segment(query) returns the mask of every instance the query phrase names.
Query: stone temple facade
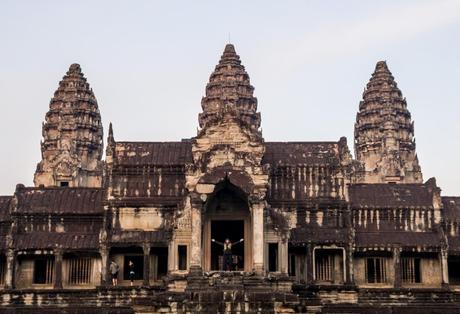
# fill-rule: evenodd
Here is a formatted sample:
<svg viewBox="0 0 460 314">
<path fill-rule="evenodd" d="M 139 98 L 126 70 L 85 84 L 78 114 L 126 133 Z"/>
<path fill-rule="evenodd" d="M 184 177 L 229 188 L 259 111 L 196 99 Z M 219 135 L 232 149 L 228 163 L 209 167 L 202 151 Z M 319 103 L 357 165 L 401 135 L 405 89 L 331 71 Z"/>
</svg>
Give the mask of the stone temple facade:
<svg viewBox="0 0 460 314">
<path fill-rule="evenodd" d="M 460 197 L 444 197 L 434 178 L 424 182 L 415 147 L 413 122 L 405 100 L 385 62 L 378 62 L 360 102 L 355 127 L 355 160 L 351 154 L 345 137 L 329 142 L 271 142 L 265 140 L 261 131 L 261 116 L 249 77 L 233 45 L 228 44 L 206 87 L 196 136 L 176 142 L 131 142 L 119 140 L 110 124 L 103 160 L 103 131 L 97 101 L 78 64 L 72 64 L 51 100 L 43 125 L 42 160 L 38 163 L 33 188 L 18 184 L 13 195 L 0 197 L 0 299 L 2 312 L 49 313 L 344 313 L 460 313 Z M 222 249 L 213 240 L 245 240 L 233 246 L 232 271 L 223 271 Z M 112 286 L 109 264 L 114 260 L 120 267 L 118 286 Z M 134 263 L 133 286 L 129 285 L 129 261 Z"/>
</svg>

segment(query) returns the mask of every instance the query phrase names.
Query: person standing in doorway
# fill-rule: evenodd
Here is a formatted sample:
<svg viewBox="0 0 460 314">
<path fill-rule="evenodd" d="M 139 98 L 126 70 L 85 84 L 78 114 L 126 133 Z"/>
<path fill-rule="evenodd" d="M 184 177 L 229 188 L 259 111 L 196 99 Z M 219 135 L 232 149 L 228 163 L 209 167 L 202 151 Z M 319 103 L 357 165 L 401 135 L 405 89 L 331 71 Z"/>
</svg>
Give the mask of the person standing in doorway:
<svg viewBox="0 0 460 314">
<path fill-rule="evenodd" d="M 113 286 L 117 286 L 118 284 L 118 280 L 119 268 L 118 264 L 114 261 L 112 260 L 109 269 L 110 267 L 110 271 L 112 280 L 112 284 Z"/>
<path fill-rule="evenodd" d="M 215 240 L 216 239 L 212 239 L 212 242 L 216 243 L 222 246 L 223 246 L 223 270 L 226 271 L 231 271 L 233 267 L 232 266 L 233 262 L 232 257 L 232 246 L 240 243 L 244 241 L 244 239 L 243 238 L 238 241 L 233 243 L 231 242 L 230 241 L 227 237 L 223 243 Z"/>
<path fill-rule="evenodd" d="M 130 260 L 128 264 L 129 270 L 129 275 L 130 285 L 133 286 L 133 283 L 135 276 L 134 263 Z"/>
</svg>

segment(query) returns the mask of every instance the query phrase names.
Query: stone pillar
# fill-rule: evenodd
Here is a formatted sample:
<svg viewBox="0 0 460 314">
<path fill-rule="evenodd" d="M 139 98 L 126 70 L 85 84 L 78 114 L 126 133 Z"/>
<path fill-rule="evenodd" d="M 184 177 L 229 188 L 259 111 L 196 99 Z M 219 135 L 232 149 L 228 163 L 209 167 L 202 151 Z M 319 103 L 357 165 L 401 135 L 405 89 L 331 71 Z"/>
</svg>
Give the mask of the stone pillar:
<svg viewBox="0 0 460 314">
<path fill-rule="evenodd" d="M 313 274 L 313 270 L 314 264 L 313 266 L 314 261 L 313 256 L 313 245 L 310 243 L 308 243 L 306 249 L 306 280 L 307 284 L 312 284 L 314 281 Z"/>
<path fill-rule="evenodd" d="M 13 250 L 9 248 L 6 254 L 6 262 L 5 283 L 5 288 L 8 289 L 13 289 L 14 287 L 14 274 L 15 254 Z"/>
<path fill-rule="evenodd" d="M 442 285 L 447 285 L 449 284 L 448 267 L 448 252 L 447 248 L 443 247 L 441 248 L 440 257 L 442 276 Z"/>
<path fill-rule="evenodd" d="M 111 281 L 109 277 L 109 262 L 109 250 L 105 247 L 104 247 L 100 249 L 101 261 L 101 276 L 100 281 L 101 279 L 101 285 L 105 286 L 111 284 Z"/>
<path fill-rule="evenodd" d="M 62 281 L 62 258 L 63 260 L 62 251 L 60 250 L 55 250 L 54 254 L 55 260 L 55 274 L 54 285 L 54 289 L 61 289 L 63 288 Z"/>
<path fill-rule="evenodd" d="M 145 286 L 149 286 L 150 284 L 150 244 L 148 243 L 144 243 L 143 248 L 144 259 L 143 268 L 143 285 Z"/>
<path fill-rule="evenodd" d="M 284 236 L 283 238 L 279 243 L 280 251 L 279 249 L 279 254 L 280 268 L 280 272 L 287 275 L 288 273 L 289 256 L 288 255 L 288 242 L 286 238 Z"/>
<path fill-rule="evenodd" d="M 353 252 L 351 247 L 349 245 L 345 250 L 344 259 L 345 257 L 346 262 L 346 264 L 345 262 L 346 267 L 344 270 L 346 273 L 345 279 L 346 284 L 354 284 L 353 275 Z"/>
<path fill-rule="evenodd" d="M 393 249 L 393 253 L 394 271 L 394 287 L 396 288 L 400 288 L 401 286 L 401 261 L 400 257 L 401 249 L 400 247 L 397 247 Z"/>
<path fill-rule="evenodd" d="M 190 269 L 188 273 L 201 274 L 202 270 L 202 252 L 201 247 L 202 239 L 202 225 L 201 216 L 202 202 L 199 196 L 193 196 L 191 202 L 191 229 L 192 235 L 190 252 L 187 254 L 190 254 Z"/>
<path fill-rule="evenodd" d="M 168 245 L 168 273 L 172 272 L 172 271 L 176 270 L 176 253 L 174 247 L 175 249 L 175 241 L 172 239 L 171 239 Z"/>
<path fill-rule="evenodd" d="M 345 224 L 348 230 L 348 237 L 347 235 L 348 242 L 345 248 L 346 252 L 345 256 L 347 261 L 346 262 L 347 267 L 346 268 L 346 284 L 355 284 L 354 279 L 354 260 L 353 262 L 354 254 L 355 232 L 353 227 L 352 218 L 352 211 L 349 205 L 348 208 L 341 213 L 345 216 Z"/>
<path fill-rule="evenodd" d="M 262 274 L 264 269 L 264 221 L 263 216 L 264 204 L 261 202 L 252 204 L 252 217 L 253 227 L 252 225 L 253 233 L 253 267 L 254 271 L 258 274 Z"/>
</svg>

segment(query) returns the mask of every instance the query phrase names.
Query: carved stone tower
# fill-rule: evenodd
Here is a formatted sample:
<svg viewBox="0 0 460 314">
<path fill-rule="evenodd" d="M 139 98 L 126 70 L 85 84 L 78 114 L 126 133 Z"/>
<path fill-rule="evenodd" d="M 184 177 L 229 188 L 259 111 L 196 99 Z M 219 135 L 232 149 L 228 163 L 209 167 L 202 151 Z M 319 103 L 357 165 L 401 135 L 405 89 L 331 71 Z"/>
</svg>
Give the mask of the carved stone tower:
<svg viewBox="0 0 460 314">
<path fill-rule="evenodd" d="M 265 150 L 265 146 L 260 129 L 261 117 L 257 110 L 257 100 L 253 95 L 254 88 L 250 83 L 249 76 L 236 53 L 233 45 L 227 44 L 219 62 L 211 76 L 206 88 L 206 93 L 201 102 L 203 111 L 199 116 L 200 129 L 196 137 L 192 139 L 193 164 L 188 167 L 186 173 L 186 185 L 190 195 L 192 230 L 191 249 L 191 266 L 198 269 L 211 270 L 211 215 L 218 216 L 223 219 L 229 215 L 234 218 L 238 216 L 244 222 L 245 234 L 245 245 L 244 269 L 261 271 L 263 267 L 263 211 L 266 206 L 265 196 L 268 184 L 268 169 L 261 164 Z M 227 203 L 219 203 L 229 196 L 233 203 L 237 200 L 246 205 L 247 210 L 240 211 L 245 206 L 234 206 Z M 226 214 L 216 208 L 228 208 Z M 204 240 L 201 240 L 202 229 Z"/>
<path fill-rule="evenodd" d="M 193 146 L 194 160 L 196 164 L 209 170 L 223 166 L 241 166 L 247 161 L 244 156 L 249 157 L 248 151 L 250 151 L 252 165 L 260 165 L 264 151 L 263 139 L 260 129 L 261 117 L 257 110 L 257 100 L 253 95 L 254 88 L 250 83 L 249 77 L 232 44 L 227 44 L 218 65 L 210 76 L 210 80 L 206 87 L 206 95 L 201 100 L 203 112 L 199 114 L 199 124 L 201 128 Z"/>
<path fill-rule="evenodd" d="M 361 177 L 364 183 L 383 183 L 388 182 L 411 183 L 422 183 L 423 179 L 415 149 L 414 130 L 414 125 L 407 107 L 406 101 L 396 83 L 385 61 L 379 61 L 376 66 L 375 70 L 363 94 L 363 99 L 360 103 L 355 125 L 355 147 L 356 159 L 364 164 L 364 173 Z"/>
<path fill-rule="evenodd" d="M 231 118 L 237 121 L 244 127 L 254 133 L 258 133 L 261 121 L 260 117 L 260 113 L 257 113 L 257 100 L 253 95 L 254 87 L 250 85 L 249 76 L 241 63 L 240 58 L 236 53 L 233 44 L 227 44 L 220 61 L 211 75 L 210 80 L 206 87 L 206 95 L 202 100 L 202 106 L 203 112 L 199 114 L 199 123 L 201 128 L 205 128 L 217 124 L 223 120 Z"/>
<path fill-rule="evenodd" d="M 215 168 L 224 167 L 241 167 L 248 162 L 255 166 L 260 166 L 265 149 L 263 143 L 262 134 L 260 130 L 260 115 L 257 111 L 257 98 L 253 97 L 254 87 L 250 84 L 249 77 L 241 63 L 240 58 L 236 53 L 233 45 L 227 44 L 219 62 L 212 74 L 206 87 L 206 96 L 202 98 L 201 103 L 203 110 L 198 119 L 201 129 L 194 140 L 193 149 L 193 157 L 196 165 L 208 172 Z"/>
<path fill-rule="evenodd" d="M 34 178 L 35 186 L 43 185 L 48 186 L 93 187 L 100 187 L 102 183 L 102 174 L 103 168 L 101 159 L 103 146 L 103 132 L 100 115 L 96 99 L 78 64 L 72 64 L 60 83 L 58 88 L 50 102 L 50 107 L 42 127 L 43 140 L 41 144 L 42 159 L 38 165 Z"/>
</svg>

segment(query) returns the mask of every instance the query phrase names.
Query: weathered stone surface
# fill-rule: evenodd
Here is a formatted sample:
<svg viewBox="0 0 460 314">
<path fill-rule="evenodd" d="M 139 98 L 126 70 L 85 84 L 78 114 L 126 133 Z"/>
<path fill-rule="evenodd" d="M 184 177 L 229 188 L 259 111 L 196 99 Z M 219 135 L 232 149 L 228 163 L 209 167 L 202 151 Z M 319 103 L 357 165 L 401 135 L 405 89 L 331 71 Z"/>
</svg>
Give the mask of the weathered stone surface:
<svg viewBox="0 0 460 314">
<path fill-rule="evenodd" d="M 42 159 L 35 174 L 35 187 L 17 186 L 13 196 L 0 196 L 0 305 L 5 313 L 213 313 L 459 313 L 460 297 L 460 197 L 443 197 L 434 177 L 424 183 L 415 151 L 413 124 L 406 103 L 385 62 L 379 62 L 360 103 L 355 130 L 356 161 L 352 157 L 345 138 L 328 142 L 266 142 L 263 137 L 254 89 L 233 45 L 228 44 L 206 87 L 198 120 L 200 128 L 195 137 L 175 142 L 124 142 L 115 139 L 113 127 L 109 126 L 105 163 L 102 159 L 102 128 L 96 100 L 78 65 L 71 66 L 51 101 L 43 128 Z M 220 237 L 234 237 L 233 271 L 221 271 L 223 262 L 222 249 L 212 239 L 216 234 Z M 118 286 L 112 287 L 111 261 L 119 265 Z"/>
<path fill-rule="evenodd" d="M 415 149 L 414 126 L 410 113 L 407 109 L 406 99 L 402 95 L 385 61 L 379 61 L 363 95 L 363 99 L 360 103 L 355 126 L 355 146 L 356 158 L 364 164 L 364 178 L 362 182 L 369 183 L 385 183 L 390 182 L 413 183 L 422 183 L 422 175 Z"/>
<path fill-rule="evenodd" d="M 100 114 L 95 96 L 81 70 L 80 65 L 72 64 L 64 77 L 50 102 L 50 108 L 46 115 L 45 121 L 43 125 L 43 140 L 41 144 L 42 161 L 38 164 L 34 179 L 35 186 L 58 186 L 64 182 L 72 187 L 102 187 L 102 153 L 103 147 L 102 138 L 103 134 Z"/>
</svg>

